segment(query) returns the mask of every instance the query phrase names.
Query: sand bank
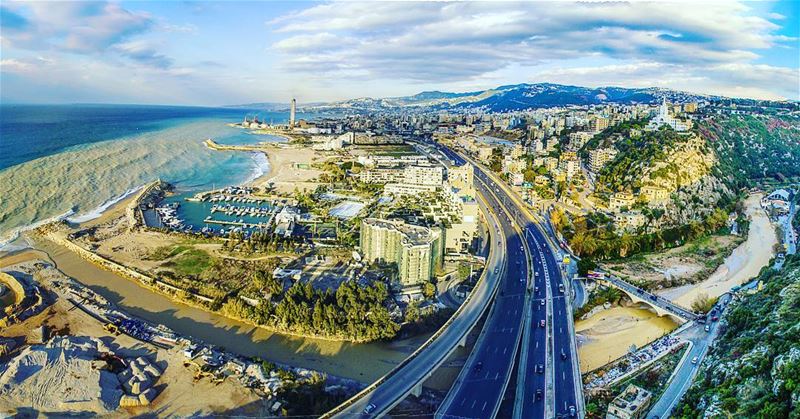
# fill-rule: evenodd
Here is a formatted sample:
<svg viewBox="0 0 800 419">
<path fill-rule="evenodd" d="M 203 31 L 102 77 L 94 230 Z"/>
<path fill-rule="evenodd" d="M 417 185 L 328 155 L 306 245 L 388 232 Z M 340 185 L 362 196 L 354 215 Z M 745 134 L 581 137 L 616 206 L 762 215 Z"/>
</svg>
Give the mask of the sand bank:
<svg viewBox="0 0 800 419">
<path fill-rule="evenodd" d="M 671 319 L 667 317 L 659 317 L 654 313 L 646 309 L 630 307 L 613 307 L 610 309 L 601 311 L 587 320 L 577 321 L 575 325 L 575 330 L 579 337 L 580 344 L 578 349 L 581 371 L 586 372 L 604 365 L 626 354 L 633 344 L 640 348 L 675 329 L 678 325 Z"/>
<path fill-rule="evenodd" d="M 743 284 L 758 275 L 761 269 L 766 266 L 774 255 L 774 247 L 778 242 L 774 227 L 760 205 L 761 194 L 752 194 L 745 201 L 745 211 L 751 221 L 747 240 L 733 251 L 709 278 L 697 284 L 664 290 L 657 293 L 681 305 L 689 308 L 694 300 L 701 294 L 705 294 L 711 297 L 717 297 L 729 291 L 734 287 Z"/>
</svg>

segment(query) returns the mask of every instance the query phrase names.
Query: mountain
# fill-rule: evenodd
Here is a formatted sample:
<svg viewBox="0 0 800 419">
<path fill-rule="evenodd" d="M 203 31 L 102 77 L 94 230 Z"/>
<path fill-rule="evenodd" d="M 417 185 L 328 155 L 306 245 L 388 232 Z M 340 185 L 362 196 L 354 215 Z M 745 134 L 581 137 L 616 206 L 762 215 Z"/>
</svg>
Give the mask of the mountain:
<svg viewBox="0 0 800 419">
<path fill-rule="evenodd" d="M 320 109 L 342 108 L 378 111 L 407 108 L 427 108 L 435 110 L 466 110 L 471 109 L 498 112 L 552 107 L 614 103 L 632 104 L 637 103 L 655 103 L 663 96 L 669 99 L 694 100 L 707 97 L 659 88 L 638 88 L 604 87 L 592 88 L 546 83 L 527 84 L 502 85 L 492 89 L 460 93 L 436 91 L 426 91 L 410 96 L 377 99 L 373 98 L 359 98 L 320 105 Z"/>
</svg>

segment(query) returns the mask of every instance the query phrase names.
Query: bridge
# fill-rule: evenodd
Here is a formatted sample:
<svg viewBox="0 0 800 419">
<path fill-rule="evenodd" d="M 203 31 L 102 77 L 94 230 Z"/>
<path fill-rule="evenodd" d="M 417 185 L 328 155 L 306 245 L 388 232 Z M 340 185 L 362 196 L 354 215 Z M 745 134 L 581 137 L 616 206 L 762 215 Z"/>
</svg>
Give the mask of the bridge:
<svg viewBox="0 0 800 419">
<path fill-rule="evenodd" d="M 680 323 L 696 320 L 699 316 L 695 313 L 671 302 L 670 300 L 651 293 L 625 281 L 615 276 L 608 275 L 604 278 L 594 280 L 600 284 L 613 287 L 622 291 L 635 303 L 641 303 L 646 305 L 653 309 L 659 317 L 670 316 L 675 319 Z"/>
</svg>

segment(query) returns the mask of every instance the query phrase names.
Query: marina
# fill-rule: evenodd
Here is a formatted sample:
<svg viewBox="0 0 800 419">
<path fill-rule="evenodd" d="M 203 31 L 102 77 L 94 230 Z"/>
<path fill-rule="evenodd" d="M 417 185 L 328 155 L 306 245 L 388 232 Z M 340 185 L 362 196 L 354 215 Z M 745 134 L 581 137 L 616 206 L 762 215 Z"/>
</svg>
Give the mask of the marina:
<svg viewBox="0 0 800 419">
<path fill-rule="evenodd" d="M 144 209 L 146 223 L 148 227 L 169 229 L 189 233 L 220 236 L 232 233 L 242 233 L 247 236 L 257 231 L 266 231 L 273 225 L 275 216 L 286 203 L 253 196 L 254 189 L 249 187 L 228 187 L 221 190 L 194 194 L 187 192 L 179 193 L 165 197 L 151 208 Z"/>
</svg>

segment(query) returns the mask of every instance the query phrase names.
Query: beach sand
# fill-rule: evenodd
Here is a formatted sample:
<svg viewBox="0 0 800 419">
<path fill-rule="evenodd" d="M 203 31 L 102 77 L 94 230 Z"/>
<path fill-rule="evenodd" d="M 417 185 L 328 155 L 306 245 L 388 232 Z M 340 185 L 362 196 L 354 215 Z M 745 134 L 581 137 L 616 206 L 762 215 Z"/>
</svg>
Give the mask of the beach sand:
<svg viewBox="0 0 800 419">
<path fill-rule="evenodd" d="M 675 329 L 678 325 L 668 317 L 659 317 L 654 313 L 646 309 L 631 307 L 614 307 L 610 309 L 601 311 L 587 320 L 577 321 L 575 325 L 575 331 L 580 336 L 579 341 L 583 341 L 578 348 L 581 372 L 587 372 L 604 365 L 626 354 L 632 345 L 642 347 L 663 335 Z"/>
<path fill-rule="evenodd" d="M 774 247 L 778 240 L 776 236 L 774 227 L 760 205 L 761 194 L 754 194 L 745 199 L 745 210 L 751 221 L 747 240 L 735 250 L 709 278 L 697 284 L 669 289 L 658 292 L 658 294 L 675 302 L 675 303 L 689 308 L 698 296 L 704 294 L 710 297 L 717 297 L 729 291 L 734 287 L 743 284 L 758 275 L 761 269 L 766 266 L 774 255 Z"/>
<path fill-rule="evenodd" d="M 296 189 L 302 191 L 313 191 L 319 184 L 315 181 L 324 171 L 312 168 L 310 164 L 324 161 L 325 157 L 321 153 L 310 148 L 305 148 L 297 146 L 272 146 L 264 151 L 268 158 L 270 165 L 270 170 L 266 173 L 251 182 L 252 185 L 265 188 L 271 183 L 277 193 L 284 194 L 290 194 Z"/>
</svg>

